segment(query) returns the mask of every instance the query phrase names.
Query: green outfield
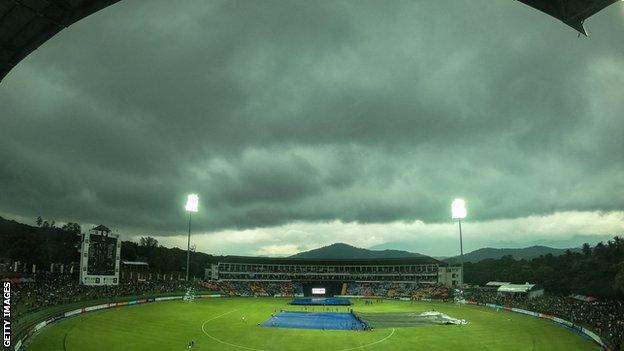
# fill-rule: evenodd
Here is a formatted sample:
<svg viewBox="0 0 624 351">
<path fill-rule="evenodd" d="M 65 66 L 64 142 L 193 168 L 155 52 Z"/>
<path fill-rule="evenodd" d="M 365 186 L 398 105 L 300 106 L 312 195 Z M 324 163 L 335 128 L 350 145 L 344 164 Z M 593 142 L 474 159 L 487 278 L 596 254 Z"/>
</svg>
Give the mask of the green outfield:
<svg viewBox="0 0 624 351">
<path fill-rule="evenodd" d="M 367 305 L 356 300 L 353 309 L 357 311 L 374 312 L 412 311 L 417 312 L 436 310 L 454 317 L 467 320 L 470 325 L 436 325 L 407 328 L 378 329 L 370 331 L 333 331 L 268 328 L 257 326 L 279 309 L 303 310 L 287 304 L 290 299 L 262 298 L 216 298 L 212 299 L 200 299 L 193 302 L 172 301 L 117 308 L 83 315 L 45 327 L 27 346 L 29 351 L 174 350 L 187 350 L 187 344 L 191 339 L 196 341 L 195 350 L 292 350 L 331 351 L 345 350 L 531 350 L 601 350 L 595 343 L 549 321 L 505 311 L 498 312 L 489 308 L 441 303 L 398 301 L 388 301 Z M 347 311 L 347 307 L 340 307 L 339 311 Z"/>
</svg>

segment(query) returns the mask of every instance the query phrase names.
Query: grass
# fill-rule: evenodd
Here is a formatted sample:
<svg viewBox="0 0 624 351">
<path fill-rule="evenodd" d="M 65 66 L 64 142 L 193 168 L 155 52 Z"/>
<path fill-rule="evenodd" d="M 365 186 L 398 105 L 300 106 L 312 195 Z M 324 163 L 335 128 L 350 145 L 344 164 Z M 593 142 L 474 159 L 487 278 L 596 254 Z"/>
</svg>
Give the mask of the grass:
<svg viewBox="0 0 624 351">
<path fill-rule="evenodd" d="M 18 309 L 17 313 L 24 313 L 19 319 L 19 326 L 29 324 L 46 318 L 44 317 L 51 317 L 70 310 L 104 303 L 108 303 L 120 301 L 127 301 L 133 299 L 151 298 L 163 296 L 170 296 L 175 294 L 175 292 L 167 292 L 165 293 L 157 293 L 110 297 L 91 300 L 87 300 L 73 301 L 39 310 L 31 313 L 23 312 Z M 196 294 L 214 294 L 220 292 L 210 291 L 197 291 Z M 183 294 L 186 290 L 177 291 L 178 294 Z"/>
<path fill-rule="evenodd" d="M 100 304 L 121 301 L 127 301 L 133 299 L 153 298 L 163 296 L 170 296 L 175 293 L 169 292 L 165 293 L 161 293 L 143 294 L 127 296 L 120 296 L 104 298 L 92 300 L 85 300 L 69 302 L 61 305 L 56 305 L 33 312 L 23 314 L 18 317 L 18 321 L 15 325 L 14 333 L 20 337 L 28 331 L 32 326 L 45 319 L 59 315 L 67 311 Z M 207 290 L 203 291 L 198 291 L 197 294 L 210 294 L 219 293 L 212 291 Z M 179 294 L 181 294 L 185 291 L 180 291 Z"/>
<path fill-rule="evenodd" d="M 188 340 L 196 340 L 195 350 L 304 350 L 325 351 L 352 350 L 560 350 L 602 350 L 595 343 L 551 322 L 533 317 L 476 306 L 460 306 L 455 304 L 399 301 L 386 301 L 369 305 L 358 302 L 353 306 L 354 310 L 370 312 L 427 311 L 433 309 L 457 318 L 466 319 L 471 324 L 464 326 L 427 326 L 411 328 L 381 329 L 370 331 L 332 331 L 266 328 L 256 325 L 269 318 L 270 314 L 281 309 L 298 310 L 302 308 L 287 305 L 288 299 L 266 298 L 199 299 L 193 302 L 173 301 L 118 308 L 84 315 L 66 320 L 44 328 L 27 346 L 29 351 L 56 351 L 145 350 L 187 350 Z M 347 311 L 346 307 L 340 307 L 340 311 Z"/>
</svg>

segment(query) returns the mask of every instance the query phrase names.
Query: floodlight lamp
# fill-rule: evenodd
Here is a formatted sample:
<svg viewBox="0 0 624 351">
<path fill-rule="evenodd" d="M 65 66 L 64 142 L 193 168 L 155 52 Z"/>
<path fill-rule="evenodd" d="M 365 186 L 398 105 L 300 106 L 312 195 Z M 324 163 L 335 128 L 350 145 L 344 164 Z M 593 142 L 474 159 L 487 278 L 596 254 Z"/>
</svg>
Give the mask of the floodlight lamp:
<svg viewBox="0 0 624 351">
<path fill-rule="evenodd" d="M 198 212 L 198 195 L 196 194 L 189 194 L 187 200 L 185 207 L 186 211 L 193 212 Z"/>
<path fill-rule="evenodd" d="M 452 202 L 451 206 L 452 212 L 452 219 L 462 219 L 466 217 L 467 213 L 467 211 L 465 205 L 465 201 L 462 199 L 456 199 Z"/>
</svg>

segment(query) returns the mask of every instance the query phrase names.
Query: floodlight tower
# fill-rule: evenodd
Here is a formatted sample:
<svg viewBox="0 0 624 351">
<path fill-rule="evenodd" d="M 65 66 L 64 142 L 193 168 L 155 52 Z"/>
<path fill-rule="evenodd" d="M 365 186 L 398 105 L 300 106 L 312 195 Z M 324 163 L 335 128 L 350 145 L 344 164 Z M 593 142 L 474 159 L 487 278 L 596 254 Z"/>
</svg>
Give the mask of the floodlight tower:
<svg viewBox="0 0 624 351">
<path fill-rule="evenodd" d="M 459 225 L 460 247 L 460 255 L 461 267 L 462 271 L 461 273 L 461 277 L 462 285 L 464 282 L 464 269 L 463 248 L 463 244 L 461 223 L 461 219 L 466 218 L 467 212 L 465 205 L 465 200 L 458 198 L 453 201 L 451 205 L 452 213 L 452 219 L 457 219 Z"/>
<path fill-rule="evenodd" d="M 190 253 L 190 246 L 191 224 L 191 218 L 193 212 L 198 212 L 198 194 L 189 194 L 186 202 L 185 209 L 189 214 L 188 230 L 187 249 L 186 273 L 186 281 L 190 280 L 189 279 Z"/>
</svg>

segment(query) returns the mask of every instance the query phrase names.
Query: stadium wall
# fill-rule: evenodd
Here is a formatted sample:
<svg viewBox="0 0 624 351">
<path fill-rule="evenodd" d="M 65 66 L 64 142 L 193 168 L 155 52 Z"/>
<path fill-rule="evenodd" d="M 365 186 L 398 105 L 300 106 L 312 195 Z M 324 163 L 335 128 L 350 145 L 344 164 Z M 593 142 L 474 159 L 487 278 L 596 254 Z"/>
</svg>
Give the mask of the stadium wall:
<svg viewBox="0 0 624 351">
<path fill-rule="evenodd" d="M 611 350 L 609 343 L 604 340 L 594 332 L 581 326 L 568 321 L 561 318 L 550 315 L 507 306 L 498 305 L 494 304 L 487 304 L 479 303 L 472 301 L 460 301 L 460 303 L 464 304 L 484 306 L 491 308 L 498 309 L 502 309 L 507 311 L 519 313 L 549 320 L 569 328 L 576 330 L 590 338 L 607 350 Z"/>
<path fill-rule="evenodd" d="M 78 308 L 77 309 L 71 308 L 67 311 L 61 312 L 51 317 L 43 317 L 42 320 L 34 322 L 30 327 L 25 330 L 16 332 L 18 341 L 14 343 L 11 350 L 15 351 L 19 351 L 24 343 L 41 329 L 48 325 L 64 319 L 79 315 L 101 310 L 118 307 L 123 307 L 148 303 L 164 301 L 179 300 L 183 299 L 184 295 L 174 295 L 170 296 L 166 296 L 138 299 L 130 299 L 109 303 L 104 303 Z M 224 296 L 219 294 L 199 294 L 196 298 L 216 298 Z"/>
</svg>

